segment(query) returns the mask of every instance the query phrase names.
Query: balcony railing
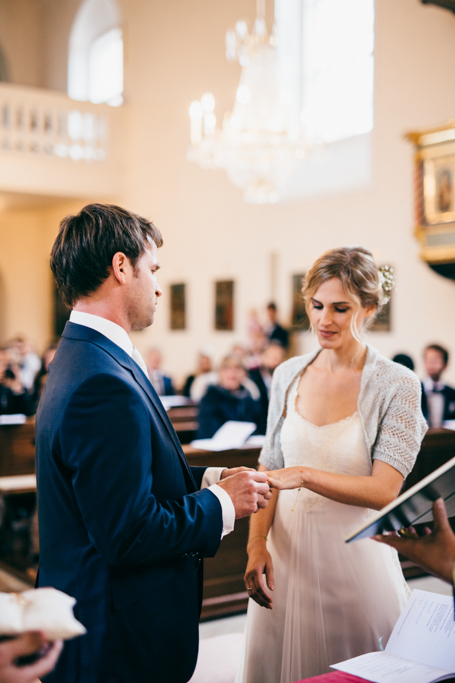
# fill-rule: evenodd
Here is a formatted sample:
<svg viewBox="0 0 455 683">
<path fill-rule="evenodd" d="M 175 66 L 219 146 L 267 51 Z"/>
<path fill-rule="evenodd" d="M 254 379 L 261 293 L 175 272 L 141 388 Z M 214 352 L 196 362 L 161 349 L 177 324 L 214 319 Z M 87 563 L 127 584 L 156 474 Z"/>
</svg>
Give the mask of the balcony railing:
<svg viewBox="0 0 455 683">
<path fill-rule="evenodd" d="M 74 197 L 108 197 L 121 193 L 123 182 L 125 109 L 74 101 L 62 94 L 50 91 L 0 83 L 0 190 Z"/>
</svg>

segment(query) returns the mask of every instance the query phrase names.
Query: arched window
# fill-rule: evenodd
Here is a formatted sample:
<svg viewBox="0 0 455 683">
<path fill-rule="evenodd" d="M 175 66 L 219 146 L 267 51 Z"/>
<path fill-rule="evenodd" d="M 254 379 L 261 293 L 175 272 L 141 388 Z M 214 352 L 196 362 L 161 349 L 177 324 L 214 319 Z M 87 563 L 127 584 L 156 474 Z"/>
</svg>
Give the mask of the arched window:
<svg viewBox="0 0 455 683">
<path fill-rule="evenodd" d="M 373 129 L 374 33 L 374 0 L 303 0 L 303 71 L 302 91 L 303 97 L 303 116 L 306 120 L 310 133 L 318 140 L 329 142 L 367 133 Z"/>
<path fill-rule="evenodd" d="M 117 106 L 123 103 L 123 42 L 120 13 L 115 0 L 84 0 L 75 18 L 70 37 L 68 73 L 68 93 L 71 98 L 79 100 L 87 100 L 97 103 L 106 103 Z"/>
<path fill-rule="evenodd" d="M 287 88 L 295 94 L 293 116 L 303 121 L 309 142 L 314 144 L 313 152 L 296 170 L 282 195 L 286 199 L 295 199 L 367 187 L 372 179 L 372 133 L 374 121 L 374 0 L 275 0 L 275 9 L 280 77 Z"/>
</svg>

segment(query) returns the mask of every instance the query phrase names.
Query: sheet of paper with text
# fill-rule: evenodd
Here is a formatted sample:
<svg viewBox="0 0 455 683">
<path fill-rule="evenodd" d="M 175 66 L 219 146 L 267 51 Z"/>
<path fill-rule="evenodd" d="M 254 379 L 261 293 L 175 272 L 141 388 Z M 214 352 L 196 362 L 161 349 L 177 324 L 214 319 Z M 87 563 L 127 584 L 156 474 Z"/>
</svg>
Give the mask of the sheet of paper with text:
<svg viewBox="0 0 455 683">
<path fill-rule="evenodd" d="M 384 652 L 373 652 L 331 666 L 332 667 L 377 683 L 430 683 L 452 677 L 455 671 L 455 627 L 453 598 L 424 591 L 414 590 L 405 608 L 397 621 Z"/>
</svg>

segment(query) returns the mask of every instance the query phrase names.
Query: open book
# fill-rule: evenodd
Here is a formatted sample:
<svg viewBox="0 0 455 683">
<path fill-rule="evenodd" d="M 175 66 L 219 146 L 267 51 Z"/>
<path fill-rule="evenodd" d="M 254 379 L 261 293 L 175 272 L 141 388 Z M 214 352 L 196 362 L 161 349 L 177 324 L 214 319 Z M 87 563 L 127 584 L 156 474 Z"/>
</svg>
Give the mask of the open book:
<svg viewBox="0 0 455 683">
<path fill-rule="evenodd" d="M 447 511 L 449 517 L 455 516 L 455 457 L 447 462 L 402 494 L 395 500 L 370 517 L 366 523 L 347 537 L 346 542 L 368 537 L 388 531 L 395 531 L 419 523 L 426 523 L 432 521 L 433 517 L 432 511 L 433 503 L 437 498 L 441 497 L 445 500 Z"/>
<path fill-rule="evenodd" d="M 384 651 L 370 653 L 336 664 L 331 667 L 376 683 L 431 683 L 452 678 L 455 674 L 455 626 L 452 597 L 440 595 L 419 590 L 414 590 L 406 606 L 396 624 Z"/>
<path fill-rule="evenodd" d="M 212 438 L 208 439 L 199 439 L 192 441 L 190 445 L 195 448 L 212 451 L 236 450 L 243 446 L 256 429 L 256 424 L 251 422 L 229 421 L 221 426 Z"/>
</svg>

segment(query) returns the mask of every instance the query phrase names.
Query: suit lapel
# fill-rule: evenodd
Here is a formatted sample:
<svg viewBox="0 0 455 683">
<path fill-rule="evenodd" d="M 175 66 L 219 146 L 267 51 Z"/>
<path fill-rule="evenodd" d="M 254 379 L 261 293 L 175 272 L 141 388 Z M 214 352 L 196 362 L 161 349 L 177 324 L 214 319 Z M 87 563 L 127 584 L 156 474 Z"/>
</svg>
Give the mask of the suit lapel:
<svg viewBox="0 0 455 683">
<path fill-rule="evenodd" d="M 102 334 L 88 327 L 70 322 L 67 322 L 62 336 L 68 338 L 81 340 L 93 343 L 100 347 L 119 363 L 123 367 L 131 373 L 136 381 L 147 395 L 165 427 L 175 447 L 185 474 L 194 490 L 198 489 L 182 449 L 176 433 L 159 397 L 150 382 L 136 362 L 122 349 Z"/>
</svg>

